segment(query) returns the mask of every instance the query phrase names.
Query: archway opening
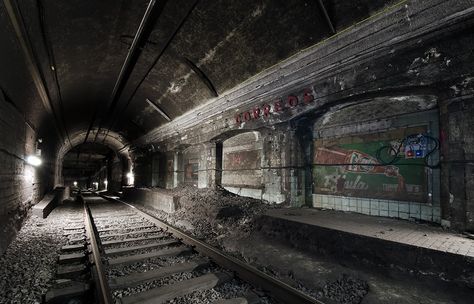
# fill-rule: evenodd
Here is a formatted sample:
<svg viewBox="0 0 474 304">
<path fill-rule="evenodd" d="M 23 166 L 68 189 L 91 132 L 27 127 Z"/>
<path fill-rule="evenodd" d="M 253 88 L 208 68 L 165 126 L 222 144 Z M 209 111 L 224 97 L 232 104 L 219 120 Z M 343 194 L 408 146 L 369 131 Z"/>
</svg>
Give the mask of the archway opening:
<svg viewBox="0 0 474 304">
<path fill-rule="evenodd" d="M 123 183 L 126 166 L 117 153 L 108 146 L 96 143 L 84 143 L 74 147 L 65 154 L 62 161 L 62 177 L 65 185 L 75 189 L 88 189 L 99 190 L 120 191 Z"/>
<path fill-rule="evenodd" d="M 259 131 L 250 131 L 233 136 L 223 141 L 222 146 L 222 186 L 229 191 L 240 195 L 260 199 L 262 198 L 263 190 L 263 175 L 262 171 L 263 147 L 263 142 Z"/>
</svg>

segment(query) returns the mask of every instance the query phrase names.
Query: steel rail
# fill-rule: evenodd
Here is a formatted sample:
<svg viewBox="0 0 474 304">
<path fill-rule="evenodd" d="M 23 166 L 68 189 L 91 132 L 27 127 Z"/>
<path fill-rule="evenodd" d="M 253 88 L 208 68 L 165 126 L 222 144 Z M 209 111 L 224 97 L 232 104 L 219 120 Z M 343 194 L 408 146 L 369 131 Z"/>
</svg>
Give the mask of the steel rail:
<svg viewBox="0 0 474 304">
<path fill-rule="evenodd" d="M 97 274 L 94 280 L 96 286 L 96 290 L 98 294 L 99 303 L 104 304 L 114 304 L 113 299 L 104 269 L 101 258 L 101 254 L 97 236 L 98 234 L 96 227 L 93 221 L 92 215 L 88 204 L 84 201 L 84 209 L 86 226 L 86 231 L 90 242 L 89 246 L 90 246 L 92 253 L 92 258 L 89 254 L 89 258 L 95 267 L 96 273 Z"/>
<path fill-rule="evenodd" d="M 187 234 L 183 231 L 170 225 L 151 215 L 138 209 L 132 205 L 118 199 L 100 194 L 97 194 L 108 201 L 115 201 L 124 204 L 133 209 L 142 216 L 159 227 L 167 230 L 184 243 L 193 247 L 198 252 L 210 258 L 215 262 L 222 267 L 233 271 L 243 280 L 262 289 L 278 300 L 284 303 L 295 304 L 325 304 L 305 294 L 285 283 L 272 277 L 261 271 L 233 257 L 228 256 L 218 249 Z"/>
</svg>

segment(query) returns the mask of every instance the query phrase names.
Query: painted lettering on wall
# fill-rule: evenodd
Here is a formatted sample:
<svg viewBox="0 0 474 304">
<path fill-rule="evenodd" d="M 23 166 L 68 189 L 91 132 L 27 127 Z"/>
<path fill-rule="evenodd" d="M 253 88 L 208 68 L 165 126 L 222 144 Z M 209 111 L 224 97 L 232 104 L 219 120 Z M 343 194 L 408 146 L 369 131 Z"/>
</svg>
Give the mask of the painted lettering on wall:
<svg viewBox="0 0 474 304">
<path fill-rule="evenodd" d="M 245 112 L 239 113 L 235 116 L 235 121 L 237 125 L 254 120 L 256 120 L 262 117 L 267 118 L 271 115 L 280 113 L 288 109 L 294 108 L 300 105 L 307 105 L 311 104 L 314 100 L 314 96 L 311 89 L 305 89 L 300 97 L 294 93 L 289 95 L 284 98 L 280 98 L 264 104 L 261 106 L 257 106 Z"/>
</svg>

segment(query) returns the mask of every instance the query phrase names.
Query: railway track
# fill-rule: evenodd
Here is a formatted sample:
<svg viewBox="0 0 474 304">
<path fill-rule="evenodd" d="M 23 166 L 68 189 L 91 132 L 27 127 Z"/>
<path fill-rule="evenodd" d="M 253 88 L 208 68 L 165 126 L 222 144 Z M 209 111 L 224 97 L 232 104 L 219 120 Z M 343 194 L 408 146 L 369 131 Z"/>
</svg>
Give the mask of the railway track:
<svg viewBox="0 0 474 304">
<path fill-rule="evenodd" d="M 111 197 L 85 197 L 84 210 L 85 231 L 87 236 L 88 257 L 91 268 L 90 278 L 93 284 L 89 285 L 94 292 L 94 302 L 106 304 L 113 303 L 131 304 L 136 303 L 210 303 L 223 304 L 246 303 L 321 303 L 290 286 L 240 261 L 201 241 L 126 203 Z"/>
</svg>

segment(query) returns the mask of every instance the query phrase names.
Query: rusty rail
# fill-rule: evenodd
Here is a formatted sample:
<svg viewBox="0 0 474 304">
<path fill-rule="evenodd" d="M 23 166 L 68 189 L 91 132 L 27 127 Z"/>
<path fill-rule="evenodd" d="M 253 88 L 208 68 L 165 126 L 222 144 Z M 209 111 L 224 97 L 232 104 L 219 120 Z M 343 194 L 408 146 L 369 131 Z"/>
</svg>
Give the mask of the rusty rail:
<svg viewBox="0 0 474 304">
<path fill-rule="evenodd" d="M 90 252 L 89 259 L 95 270 L 95 274 L 93 276 L 96 289 L 97 296 L 99 303 L 104 304 L 114 304 L 113 299 L 108 283 L 101 257 L 101 252 L 100 247 L 98 241 L 98 234 L 97 229 L 94 223 L 90 209 L 87 203 L 84 201 L 85 224 L 86 230 L 89 241 L 88 247 L 90 247 Z"/>
<path fill-rule="evenodd" d="M 325 304 L 307 295 L 287 284 L 270 276 L 263 272 L 233 257 L 228 256 L 218 249 L 187 234 L 181 230 L 174 227 L 149 214 L 138 209 L 132 205 L 118 199 L 99 194 L 102 197 L 110 201 L 115 201 L 126 205 L 133 209 L 142 216 L 159 227 L 167 230 L 184 243 L 188 245 L 193 246 L 196 251 L 210 258 L 219 265 L 236 273 L 238 277 L 254 286 L 256 286 L 267 292 L 272 296 L 283 303 L 296 304 Z"/>
</svg>

